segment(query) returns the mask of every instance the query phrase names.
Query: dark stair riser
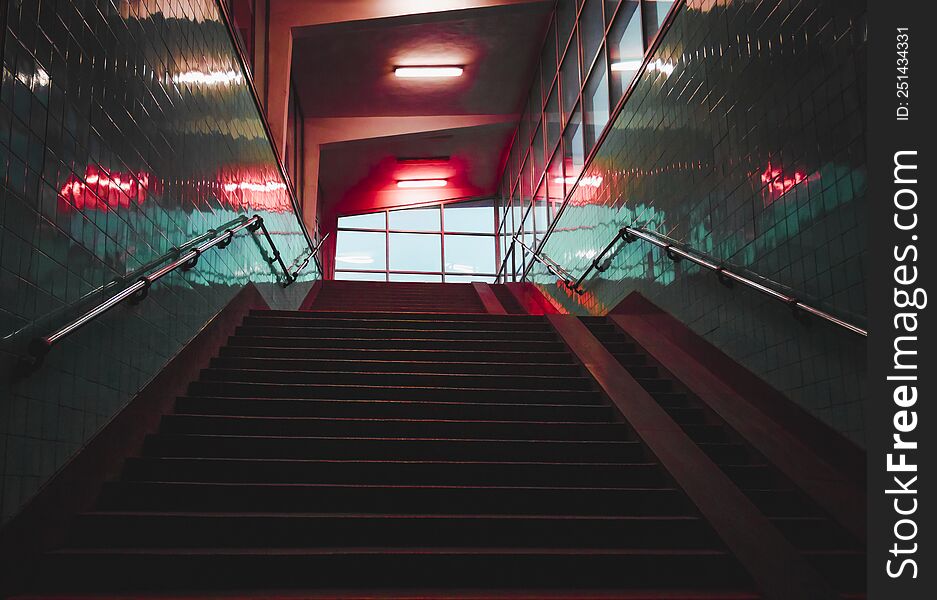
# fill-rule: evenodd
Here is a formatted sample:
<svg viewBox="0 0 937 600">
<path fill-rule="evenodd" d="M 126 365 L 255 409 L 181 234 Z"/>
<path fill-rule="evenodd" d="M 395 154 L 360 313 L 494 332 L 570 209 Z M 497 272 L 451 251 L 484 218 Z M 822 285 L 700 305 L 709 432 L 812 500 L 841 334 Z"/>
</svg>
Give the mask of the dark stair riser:
<svg viewBox="0 0 937 600">
<path fill-rule="evenodd" d="M 460 440 L 456 439 L 330 438 L 262 437 L 176 435 L 152 435 L 147 437 L 143 450 L 143 456 L 208 457 L 314 459 L 418 460 L 428 456 L 444 460 L 486 460 L 576 462 L 608 461 L 613 462 L 641 461 L 647 459 L 643 446 L 636 442 L 605 442 L 521 441 L 489 439 Z"/>
<path fill-rule="evenodd" d="M 545 377 L 580 377 L 584 374 L 578 365 L 483 362 L 445 362 L 441 360 L 421 362 L 419 358 L 410 361 L 390 360 L 306 359 L 286 357 L 274 358 L 220 357 L 212 359 L 210 367 L 223 369 L 272 370 L 291 370 L 313 372 L 403 373 L 420 374 L 446 374 L 511 375 Z"/>
<path fill-rule="evenodd" d="M 228 344 L 235 346 L 253 346 L 326 349 L 343 349 L 422 350 L 442 350 L 488 352 L 496 353 L 502 351 L 539 353 L 544 352 L 554 353 L 564 351 L 565 347 L 561 342 L 545 341 L 528 341 L 512 339 L 492 339 L 488 340 L 472 339 L 365 339 L 349 337 L 330 338 L 314 337 L 277 337 L 261 333 L 260 335 L 239 335 L 230 337 Z"/>
<path fill-rule="evenodd" d="M 346 311 L 369 313 L 380 310 L 388 310 L 398 314 L 406 314 L 412 312 L 427 314 L 436 314 L 445 315 L 454 313 L 461 314 L 484 313 L 485 309 L 481 303 L 476 304 L 460 303 L 448 303 L 442 307 L 435 303 L 428 303 L 381 301 L 358 304 L 351 304 L 346 301 L 333 301 L 320 303 L 310 309 L 314 311 L 323 311 L 327 312 Z"/>
<path fill-rule="evenodd" d="M 299 320 L 303 319 L 314 320 L 324 319 L 387 320 L 406 320 L 411 321 L 420 320 L 430 322 L 435 322 L 441 319 L 452 321 L 488 323 L 496 325 L 506 323 L 536 323 L 545 320 L 540 316 L 514 316 L 494 315 L 485 313 L 479 314 L 455 314 L 437 313 L 431 314 L 409 313 L 401 315 L 399 312 L 373 311 L 369 313 L 338 311 L 331 312 L 321 311 L 252 310 L 249 316 L 268 317 L 286 317 Z"/>
<path fill-rule="evenodd" d="M 670 484 L 657 463 L 648 462 L 622 463 L 483 462 L 407 461 L 356 461 L 171 458 L 138 457 L 130 459 L 125 466 L 122 476 L 125 481 L 174 481 L 198 483 L 271 483 L 433 486 L 459 485 L 480 486 L 588 487 L 622 487 L 629 486 L 659 488 Z"/>
<path fill-rule="evenodd" d="M 79 516 L 70 536 L 74 545 L 85 547 L 153 547 L 157 548 L 240 547 L 302 548 L 341 547 L 428 547 L 597 548 L 666 549 L 711 548 L 719 543 L 705 522 L 693 517 L 600 518 L 596 517 L 534 517 L 383 515 L 224 515 L 154 513 L 143 514 L 93 513 Z"/>
<path fill-rule="evenodd" d="M 556 334 L 551 331 L 512 331 L 473 329 L 469 330 L 463 329 L 389 329 L 367 328 L 352 329 L 340 327 L 333 328 L 305 326 L 301 327 L 239 326 L 234 333 L 238 336 L 268 336 L 294 338 L 314 338 L 407 340 L 478 340 L 540 342 L 556 342 Z"/>
<path fill-rule="evenodd" d="M 493 330 L 520 333 L 529 332 L 548 333 L 552 332 L 549 323 L 544 320 L 500 321 L 459 320 L 442 317 L 435 320 L 410 319 L 402 317 L 396 319 L 384 318 L 328 318 L 257 316 L 247 316 L 241 324 L 251 327 L 267 327 L 330 328 L 351 331 L 372 329 L 389 330 L 460 330 Z"/>
<path fill-rule="evenodd" d="M 210 368 L 202 371 L 200 380 L 205 381 L 286 384 L 311 384 L 356 385 L 392 387 L 405 387 L 409 386 L 495 389 L 502 390 L 588 390 L 593 388 L 592 381 L 584 377 L 527 376 L 521 375 L 455 374 L 416 374 L 404 372 L 379 373 L 363 372 L 276 370 L 222 369 Z"/>
<path fill-rule="evenodd" d="M 610 422 L 614 413 L 611 408 L 600 404 L 584 405 L 520 403 L 407 401 L 399 400 L 367 400 L 345 401 L 334 399 L 312 400 L 298 399 L 233 397 L 184 397 L 176 400 L 176 411 L 188 414 L 323 417 L 350 418 L 407 418 L 422 419 L 549 421 Z"/>
<path fill-rule="evenodd" d="M 596 515 L 625 516 L 690 516 L 694 511 L 684 496 L 678 490 L 663 488 L 612 489 L 606 488 L 489 487 L 370 486 L 222 484 L 163 482 L 114 482 L 106 484 L 95 510 L 151 511 L 274 512 L 301 513 L 451 514 Z"/>
<path fill-rule="evenodd" d="M 233 346 L 222 347 L 219 356 L 224 358 L 286 359 L 323 361 L 330 360 L 355 361 L 393 361 L 404 362 L 472 364 L 488 364 L 492 363 L 537 368 L 567 368 L 574 364 L 570 356 L 563 352 L 501 351 L 475 352 L 456 350 L 361 349 L 349 348 L 316 348 L 270 347 L 241 345 Z"/>
<path fill-rule="evenodd" d="M 263 553 L 228 556 L 175 555 L 161 556 L 128 554 L 117 552 L 98 555 L 56 555 L 51 557 L 49 571 L 60 576 L 42 581 L 43 589 L 72 591 L 86 589 L 113 591 L 148 589 L 152 590 L 171 589 L 237 590 L 256 587 L 271 589 L 347 588 L 360 589 L 364 582 L 371 588 L 400 589 L 454 588 L 473 589 L 602 589 L 614 588 L 641 589 L 733 589 L 748 579 L 734 561 L 722 553 L 694 554 L 690 553 L 607 555 L 595 553 L 508 554 L 490 553 L 475 555 L 416 552 L 404 555 L 382 551 L 304 556 Z"/>
<path fill-rule="evenodd" d="M 505 439 L 522 435 L 524 439 L 543 440 L 623 441 L 633 439 L 628 427 L 623 424 L 598 423 L 594 424 L 494 421 L 441 421 L 423 420 L 347 419 L 201 416 L 195 415 L 169 415 L 162 418 L 160 433 L 173 434 L 204 434 L 227 435 L 339 437 L 399 437 Z"/>
<path fill-rule="evenodd" d="M 294 398 L 317 399 L 372 400 L 415 400 L 457 402 L 473 402 L 498 404 L 506 402 L 513 403 L 585 405 L 603 405 L 601 396 L 596 391 L 562 390 L 512 390 L 481 388 L 431 387 L 392 387 L 348 385 L 255 383 L 215 381 L 201 381 L 190 384 L 189 395 L 252 398 Z"/>
</svg>

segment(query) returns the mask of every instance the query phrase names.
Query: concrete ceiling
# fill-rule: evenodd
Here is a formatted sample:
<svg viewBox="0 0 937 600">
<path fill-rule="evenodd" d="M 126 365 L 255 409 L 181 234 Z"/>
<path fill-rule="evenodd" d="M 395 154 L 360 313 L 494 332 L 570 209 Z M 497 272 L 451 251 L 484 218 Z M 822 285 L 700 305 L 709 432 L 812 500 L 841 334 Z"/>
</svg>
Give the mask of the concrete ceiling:
<svg viewBox="0 0 937 600">
<path fill-rule="evenodd" d="M 499 123 L 329 144 L 322 149 L 319 172 L 320 190 L 324 198 L 341 198 L 341 203 L 332 207 L 337 215 L 354 214 L 380 208 L 437 202 L 454 198 L 478 197 L 491 194 L 498 184 L 498 176 L 504 153 L 513 133 L 514 123 Z M 398 189 L 396 182 L 402 179 L 431 179 L 448 178 L 449 186 L 438 189 Z M 412 158 L 430 159 L 413 161 Z"/>
<path fill-rule="evenodd" d="M 399 17 L 294 29 L 293 64 L 292 73 L 306 117 L 498 114 L 514 114 L 522 104 L 529 88 L 542 41 L 550 5 L 530 3 L 518 5 Z M 416 80 L 395 78 L 393 67 L 408 65 L 465 65 L 464 76 L 452 79 Z"/>
<path fill-rule="evenodd" d="M 362 212 L 375 208 L 449 199 L 493 195 L 506 150 L 527 97 L 554 2 L 550 1 L 396 1 L 397 14 L 331 23 L 293 26 L 291 73 L 306 120 L 307 155 L 311 144 L 318 147 L 319 208 L 324 217 Z M 397 179 L 424 178 L 397 158 L 423 158 L 449 156 L 449 163 L 423 167 L 450 179 L 448 187 L 401 194 L 396 185 Z M 394 77 L 393 67 L 408 65 L 465 65 L 461 78 L 433 80 L 405 80 Z M 388 0 L 350 1 L 363 14 L 377 14 L 388 5 Z M 440 10 L 448 4 L 456 10 Z"/>
</svg>

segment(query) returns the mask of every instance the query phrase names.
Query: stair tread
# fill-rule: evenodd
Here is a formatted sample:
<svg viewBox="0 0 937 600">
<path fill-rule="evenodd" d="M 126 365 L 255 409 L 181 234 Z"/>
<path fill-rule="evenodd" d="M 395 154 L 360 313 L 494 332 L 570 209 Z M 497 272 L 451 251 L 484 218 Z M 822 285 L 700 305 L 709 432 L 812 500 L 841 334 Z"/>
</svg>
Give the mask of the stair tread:
<svg viewBox="0 0 937 600">
<path fill-rule="evenodd" d="M 200 482 L 156 480 L 141 482 L 109 482 L 110 485 L 175 485 L 191 487 L 205 486 L 210 487 L 228 487 L 243 488 L 248 487 L 271 488 L 291 488 L 314 489 L 332 488 L 343 489 L 412 489 L 435 490 L 495 490 L 499 491 L 516 490 L 545 491 L 552 490 L 565 492 L 576 491 L 633 491 L 640 492 L 677 491 L 675 487 L 645 487 L 574 486 L 568 487 L 542 486 L 524 486 L 458 485 L 366 484 L 295 483 L 231 482 Z"/>
<path fill-rule="evenodd" d="M 307 459 L 285 458 L 242 458 L 191 456 L 158 456 L 156 457 L 135 457 L 136 460 L 155 461 L 217 461 L 240 462 L 276 463 L 343 464 L 392 464 L 445 465 L 486 465 L 490 466 L 507 465 L 532 466 L 539 465 L 555 465 L 564 467 L 585 466 L 636 467 L 649 467 L 658 466 L 657 462 L 595 462 L 585 461 L 575 462 L 527 461 L 455 460 L 426 460 L 364 459 Z"/>
<path fill-rule="evenodd" d="M 97 510 L 81 513 L 82 516 L 105 517 L 109 516 L 128 517 L 192 517 L 218 519 L 237 518 L 327 519 L 399 519 L 436 521 L 449 519 L 468 520 L 506 520 L 539 521 L 550 520 L 615 522 L 648 521 L 698 522 L 702 518 L 691 515 L 594 515 L 548 514 L 473 514 L 377 513 L 325 513 L 319 512 L 303 513 L 224 511 L 184 511 Z"/>
<path fill-rule="evenodd" d="M 354 365 L 361 364 L 372 364 L 376 365 L 387 364 L 400 364 L 405 363 L 409 365 L 450 365 L 454 367 L 461 366 L 486 367 L 491 366 L 502 367 L 506 366 L 513 367 L 520 365 L 534 365 L 541 366 L 543 363 L 533 362 L 524 363 L 510 362 L 471 362 L 449 361 L 433 361 L 423 360 L 403 361 L 383 359 L 376 360 L 368 359 L 314 358 L 285 358 L 239 357 L 229 357 L 233 360 L 244 361 L 281 361 L 287 364 L 293 363 L 298 364 L 314 362 L 319 363 L 346 363 Z M 413 374 L 408 372 L 398 371 L 380 371 L 380 373 L 398 373 Z M 375 352 L 388 352 L 385 350 L 368 350 Z M 400 350 L 404 352 L 421 352 L 410 350 Z M 318 373 L 325 373 L 329 371 L 312 371 Z M 516 353 L 525 356 L 530 353 Z M 583 377 L 581 376 L 562 376 L 566 377 Z M 255 370 L 271 370 L 269 369 L 251 369 Z"/>
<path fill-rule="evenodd" d="M 216 372 L 222 371 L 226 372 L 231 371 L 250 373 L 298 373 L 313 374 L 325 378 L 330 375 L 351 375 L 358 376 L 371 375 L 394 376 L 423 377 L 445 377 L 470 379 L 475 378 L 483 379 L 487 378 L 494 379 L 509 377 L 519 379 L 544 380 L 576 380 L 586 382 L 590 381 L 585 377 L 580 375 L 534 375 L 514 374 L 510 375 L 500 374 L 470 373 L 420 373 L 400 371 L 363 372 L 353 371 L 325 370 L 321 371 L 297 369 L 269 369 L 247 368 L 217 367 L 209 367 L 203 371 Z M 210 381 L 237 381 L 227 379 Z"/>
<path fill-rule="evenodd" d="M 403 390 L 409 389 L 432 390 L 452 390 L 486 392 L 497 392 L 516 393 L 520 390 L 509 388 L 459 387 L 432 385 L 373 385 L 338 383 L 275 383 L 223 380 L 213 380 L 207 381 L 203 380 L 199 383 L 218 384 L 225 384 L 229 383 L 255 385 L 271 385 L 289 387 L 334 387 L 354 389 L 358 388 L 365 389 L 382 389 Z M 526 388 L 522 391 L 529 392 L 573 394 L 598 396 L 598 392 L 594 390 L 579 390 Z M 357 373 L 348 373 L 357 375 Z"/>
<path fill-rule="evenodd" d="M 514 438 L 493 438 L 415 437 L 411 436 L 399 437 L 364 436 L 349 436 L 331 437 L 298 435 L 294 436 L 268 435 L 218 434 L 183 433 L 160 433 L 151 435 L 152 437 L 167 438 L 208 439 L 271 439 L 304 440 L 353 440 L 357 441 L 372 440 L 417 441 L 451 441 L 477 443 L 496 443 L 500 442 L 550 444 L 603 444 L 640 445 L 639 441 L 629 440 L 553 440 Z"/>
<path fill-rule="evenodd" d="M 729 556 L 728 552 L 718 549 L 666 549 L 644 548 L 625 549 L 619 548 L 577 548 L 499 547 L 491 548 L 457 547 L 414 548 L 402 547 L 296 548 L 242 548 L 220 547 L 192 548 L 188 547 L 174 548 L 147 547 L 139 548 L 92 548 L 77 547 L 57 549 L 50 553 L 60 555 L 78 554 L 89 555 L 131 554 L 148 555 L 262 555 L 266 556 L 279 555 L 301 556 L 356 555 L 376 554 L 383 555 L 510 555 L 526 556 L 531 555 L 620 556 Z"/>
<path fill-rule="evenodd" d="M 425 404 L 444 405 L 462 405 L 486 407 L 562 407 L 582 409 L 608 408 L 604 405 L 592 405 L 553 403 L 486 403 L 459 401 L 422 400 L 390 399 L 350 399 L 328 398 L 312 398 L 237 396 L 190 395 L 179 398 L 209 399 L 265 402 L 299 402 L 349 404 L 353 403 L 368 404 L 410 404 L 421 405 Z M 383 387 L 381 386 L 357 386 L 361 387 Z"/>
<path fill-rule="evenodd" d="M 608 427 L 627 429 L 627 425 L 622 422 L 588 422 L 566 421 L 520 420 L 437 419 L 375 418 L 353 417 L 326 417 L 247 415 L 208 415 L 193 413 L 178 412 L 168 416 L 173 418 L 180 417 L 197 419 L 240 420 L 269 422 L 270 421 L 288 421 L 333 423 L 353 423 L 357 422 L 380 423 L 417 423 L 422 424 L 445 423 L 472 424 L 512 424 L 521 427 L 542 425 L 557 426 L 566 425 L 580 427 Z"/>
</svg>

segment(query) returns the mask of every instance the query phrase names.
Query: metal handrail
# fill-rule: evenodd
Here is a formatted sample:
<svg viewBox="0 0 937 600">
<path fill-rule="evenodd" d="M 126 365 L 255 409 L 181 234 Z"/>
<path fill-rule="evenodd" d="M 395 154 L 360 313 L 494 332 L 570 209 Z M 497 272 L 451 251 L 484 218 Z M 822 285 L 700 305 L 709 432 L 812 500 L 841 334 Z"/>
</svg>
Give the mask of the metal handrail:
<svg viewBox="0 0 937 600">
<path fill-rule="evenodd" d="M 604 271 L 607 267 L 602 265 L 606 255 L 621 241 L 630 243 L 640 239 L 663 249 L 668 257 L 675 262 L 685 259 L 693 263 L 716 273 L 720 282 L 729 287 L 736 283 L 746 286 L 787 305 L 797 314 L 809 314 L 864 337 L 868 336 L 868 331 L 800 300 L 795 296 L 789 295 L 728 269 L 724 264 L 696 251 L 691 252 L 674 244 L 669 240 L 661 239 L 658 234 L 643 229 L 626 226 L 620 229 L 614 239 L 595 257 L 590 265 L 575 281 L 567 280 L 566 286 L 579 294 L 584 294 L 582 284 L 592 271 Z"/>
<path fill-rule="evenodd" d="M 49 334 L 32 339 L 27 349 L 30 356 L 23 359 L 20 366 L 27 369 L 38 367 L 53 346 L 85 325 L 128 299 L 135 304 L 146 298 L 152 285 L 165 276 L 179 269 L 187 271 L 195 267 L 200 256 L 209 249 L 216 247 L 223 249 L 229 245 L 237 233 L 245 229 L 252 233 L 261 230 L 273 251 L 273 256 L 267 260 L 271 263 L 278 262 L 286 277 L 284 287 L 293 282 L 313 254 L 293 274 L 288 270 L 261 216 L 255 215 L 249 218 L 245 215 L 227 224 L 226 230 L 219 234 L 217 230 L 212 230 L 183 245 L 186 250 L 174 260 L 150 273 L 139 278 L 135 282 Z"/>
<path fill-rule="evenodd" d="M 249 94 L 252 100 L 264 132 L 277 169 L 286 185 L 287 193 L 295 216 L 309 248 L 315 247 L 314 240 L 303 218 L 303 212 L 298 200 L 296 190 L 285 163 L 281 155 L 280 149 L 275 142 L 264 105 L 258 92 L 249 60 L 228 8 L 227 3 L 223 0 L 215 0 L 221 20 L 225 27 L 234 50 L 234 56 L 245 77 Z"/>
<path fill-rule="evenodd" d="M 311 248 L 311 252 L 306 257 L 303 261 L 290 275 L 290 284 L 297 279 L 299 274 L 309 263 L 314 257 L 317 257 L 319 251 L 325 241 L 329 236 L 331 232 L 327 232 L 315 247 Z"/>
<path fill-rule="evenodd" d="M 541 252 L 536 252 L 521 241 L 515 237 L 514 241 L 528 252 L 536 260 L 542 264 L 554 275 L 559 279 L 563 281 L 566 286 L 570 287 L 572 279 L 572 274 L 565 269 L 560 265 Z"/>
</svg>

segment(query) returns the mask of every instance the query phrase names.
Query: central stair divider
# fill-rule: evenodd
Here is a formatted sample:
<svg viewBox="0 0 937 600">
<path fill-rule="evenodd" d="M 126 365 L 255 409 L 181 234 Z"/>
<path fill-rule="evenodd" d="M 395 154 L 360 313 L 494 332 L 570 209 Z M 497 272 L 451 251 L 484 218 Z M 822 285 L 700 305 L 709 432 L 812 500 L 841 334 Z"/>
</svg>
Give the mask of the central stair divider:
<svg viewBox="0 0 937 600">
<path fill-rule="evenodd" d="M 732 481 L 687 435 L 684 431 L 575 315 L 546 315 L 548 319 L 571 351 L 579 360 L 676 483 L 689 497 L 712 527 L 750 574 L 764 597 L 771 600 L 805 600 L 839 598 L 838 594 Z"/>
</svg>

